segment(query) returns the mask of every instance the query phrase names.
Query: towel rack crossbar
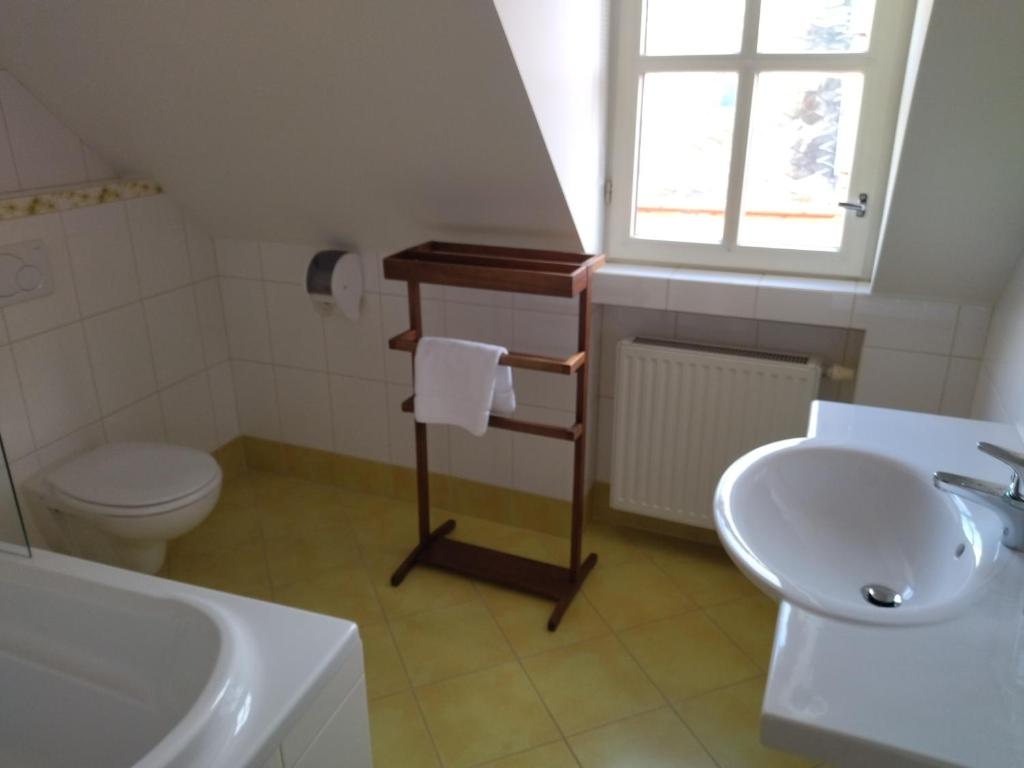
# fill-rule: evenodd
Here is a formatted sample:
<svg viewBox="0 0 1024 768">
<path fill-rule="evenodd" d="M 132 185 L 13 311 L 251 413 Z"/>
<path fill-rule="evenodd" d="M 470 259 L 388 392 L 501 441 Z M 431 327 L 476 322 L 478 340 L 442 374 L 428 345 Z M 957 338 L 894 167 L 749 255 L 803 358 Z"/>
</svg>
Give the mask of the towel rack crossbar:
<svg viewBox="0 0 1024 768">
<path fill-rule="evenodd" d="M 512 352 L 502 355 L 499 359 L 499 364 L 516 368 L 568 375 L 576 372 L 583 364 L 586 358 L 586 352 L 578 351 L 564 358 L 557 358 L 547 356 Z M 418 342 L 419 336 L 415 330 L 411 329 L 390 338 L 388 344 L 391 349 L 410 352 L 414 353 Z"/>
<path fill-rule="evenodd" d="M 577 296 L 589 286 L 591 272 L 604 262 L 604 256 L 586 255 L 491 246 L 468 245 L 439 242 L 428 242 L 390 256 L 384 262 L 384 276 L 389 279 L 478 289 L 506 291 L 572 298 Z"/>
<path fill-rule="evenodd" d="M 492 414 L 489 418 L 488 426 L 500 429 L 573 442 L 581 438 L 583 434 L 582 424 L 578 423 L 565 427 L 521 420 Z M 402 401 L 401 410 L 407 413 L 415 413 L 414 395 Z"/>
</svg>

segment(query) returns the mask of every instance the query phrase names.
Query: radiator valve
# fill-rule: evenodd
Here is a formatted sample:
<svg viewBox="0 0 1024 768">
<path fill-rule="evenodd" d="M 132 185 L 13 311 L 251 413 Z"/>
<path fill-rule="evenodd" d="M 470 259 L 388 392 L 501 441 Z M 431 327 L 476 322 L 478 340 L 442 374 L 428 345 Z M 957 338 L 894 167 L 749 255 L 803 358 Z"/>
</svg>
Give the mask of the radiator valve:
<svg viewBox="0 0 1024 768">
<path fill-rule="evenodd" d="M 836 364 L 832 364 L 825 369 L 823 376 L 833 381 L 840 382 L 850 381 L 854 380 L 856 373 L 856 369 Z"/>
</svg>

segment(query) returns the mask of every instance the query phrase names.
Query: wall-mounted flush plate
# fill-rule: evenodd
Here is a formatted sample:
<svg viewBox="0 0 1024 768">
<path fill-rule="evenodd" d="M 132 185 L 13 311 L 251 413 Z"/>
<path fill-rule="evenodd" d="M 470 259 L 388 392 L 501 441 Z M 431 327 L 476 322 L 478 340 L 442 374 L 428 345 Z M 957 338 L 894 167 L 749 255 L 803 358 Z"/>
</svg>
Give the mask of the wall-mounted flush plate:
<svg viewBox="0 0 1024 768">
<path fill-rule="evenodd" d="M 42 239 L 0 245 L 0 306 L 6 306 L 50 294 L 53 290 L 52 275 L 50 269 L 46 244 Z"/>
</svg>

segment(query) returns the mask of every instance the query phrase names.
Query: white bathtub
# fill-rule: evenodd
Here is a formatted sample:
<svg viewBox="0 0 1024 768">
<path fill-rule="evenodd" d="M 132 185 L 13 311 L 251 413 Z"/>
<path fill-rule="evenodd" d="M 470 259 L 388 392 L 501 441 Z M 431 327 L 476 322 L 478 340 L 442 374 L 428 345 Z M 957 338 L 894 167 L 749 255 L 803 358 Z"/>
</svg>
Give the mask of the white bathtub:
<svg viewBox="0 0 1024 768">
<path fill-rule="evenodd" d="M 40 551 L 31 559 L 0 555 L 0 765 L 16 768 L 127 767 L 149 768 L 298 766 L 312 768 L 328 764 L 317 756 L 332 739 L 330 764 L 364 768 L 370 764 L 361 646 L 355 625 L 343 621 L 158 579 Z"/>
</svg>

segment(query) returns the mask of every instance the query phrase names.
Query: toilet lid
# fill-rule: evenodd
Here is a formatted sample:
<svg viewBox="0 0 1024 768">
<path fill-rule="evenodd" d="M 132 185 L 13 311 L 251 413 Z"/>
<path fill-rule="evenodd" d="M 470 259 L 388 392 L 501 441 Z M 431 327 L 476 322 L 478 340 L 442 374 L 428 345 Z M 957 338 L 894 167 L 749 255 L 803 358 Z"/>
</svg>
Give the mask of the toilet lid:
<svg viewBox="0 0 1024 768">
<path fill-rule="evenodd" d="M 55 489 L 71 497 L 95 504 L 114 507 L 146 507 L 173 501 L 194 493 L 215 479 L 219 470 L 217 463 L 208 453 L 185 447 L 150 443 L 115 443 L 102 446 L 64 464 L 49 475 L 49 481 Z"/>
</svg>

